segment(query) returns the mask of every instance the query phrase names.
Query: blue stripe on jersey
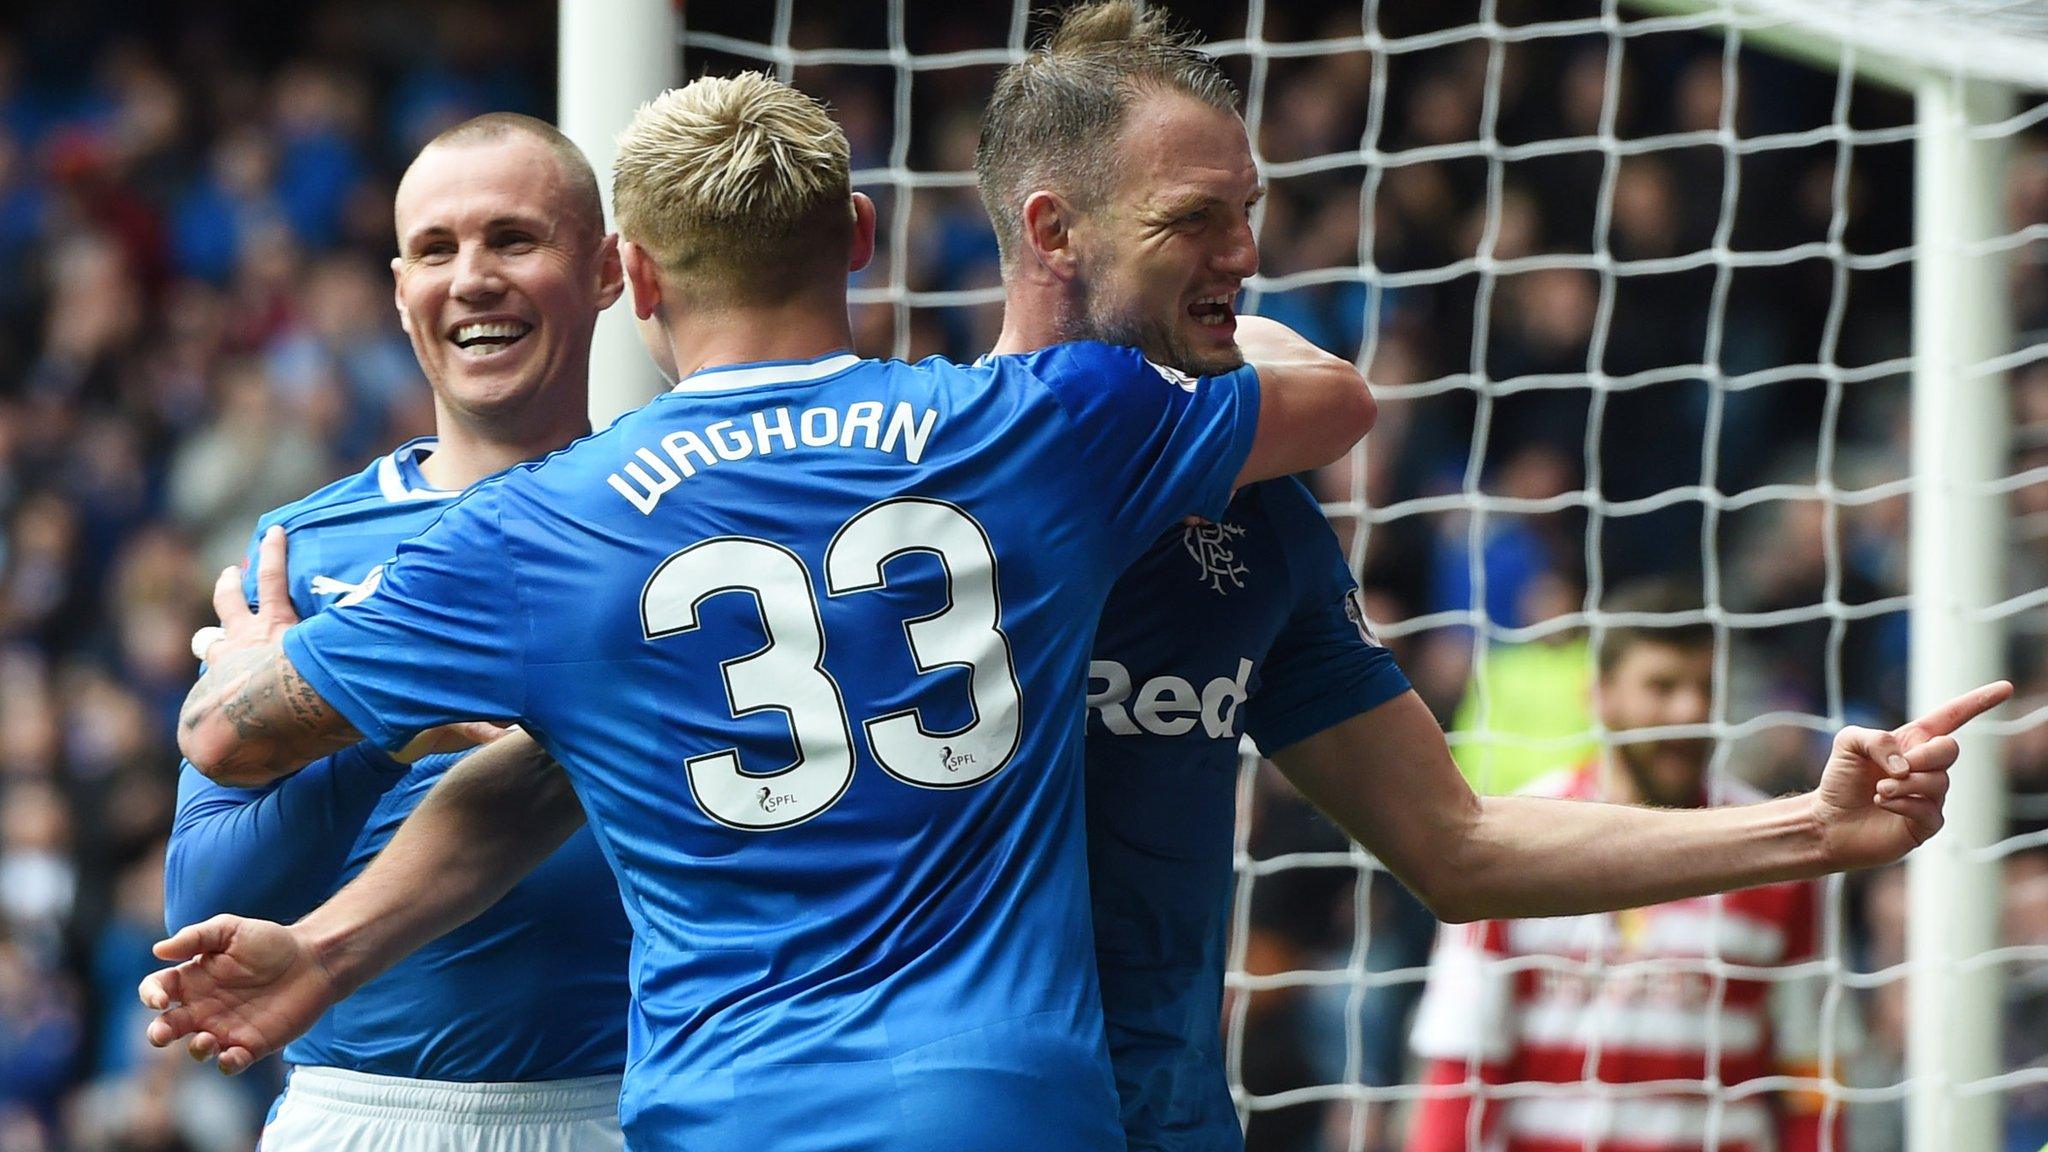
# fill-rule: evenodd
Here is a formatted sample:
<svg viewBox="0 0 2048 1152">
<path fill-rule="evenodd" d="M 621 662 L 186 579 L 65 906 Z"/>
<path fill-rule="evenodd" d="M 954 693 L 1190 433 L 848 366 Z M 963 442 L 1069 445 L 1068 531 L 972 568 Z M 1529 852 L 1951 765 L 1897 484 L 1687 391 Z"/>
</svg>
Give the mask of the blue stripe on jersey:
<svg viewBox="0 0 2048 1152">
<path fill-rule="evenodd" d="M 1270 753 L 1392 699 L 1410 686 L 1385 649 L 1371 642 L 1355 619 L 1357 589 L 1340 548 L 1309 491 L 1288 478 L 1246 487 L 1217 522 L 1167 533 L 1126 572 L 1111 594 L 1091 662 L 1087 751 L 1088 845 L 1098 967 L 1125 1128 L 1133 1151 L 1238 1152 L 1244 1143 L 1228 1089 L 1219 1037 L 1240 737 L 1245 732 Z"/>
<path fill-rule="evenodd" d="M 1076 344 L 978 367 L 862 361 L 841 367 L 743 365 L 725 380 L 706 374 L 565 451 L 478 487 L 399 554 L 375 596 L 292 629 L 285 651 L 321 694 L 386 747 L 456 717 L 519 717 L 568 770 L 619 880 L 636 933 L 631 1044 L 621 1115 L 637 1152 L 880 1152 L 1085 1152 L 1123 1149 L 1096 988 L 1081 835 L 1082 686 L 1092 636 L 1114 575 L 1166 527 L 1192 511 L 1219 516 L 1251 443 L 1258 398 L 1253 371 L 1180 387 L 1129 350 Z"/>
<path fill-rule="evenodd" d="M 459 1082 L 536 1081 L 616 1073 L 624 1066 L 629 930 L 610 872 L 590 833 L 579 832 L 490 911 L 419 950 L 339 1004 L 285 1053 L 288 1061 L 377 1074 Z M 264 789 L 234 789 L 212 784 L 186 763 L 181 770 L 178 811 L 166 860 L 166 918 L 174 928 L 224 911 L 289 921 L 309 911 L 369 863 L 456 756 L 425 758 L 408 768 L 365 743 L 324 759 Z M 289 584 L 295 609 L 308 618 L 368 594 L 375 574 L 404 541 L 433 523 L 458 494 L 431 488 L 416 462 L 434 446 L 430 438 L 407 443 L 362 471 L 261 518 L 255 539 L 274 523 L 287 531 Z M 254 542 L 247 589 L 254 600 Z"/>
</svg>

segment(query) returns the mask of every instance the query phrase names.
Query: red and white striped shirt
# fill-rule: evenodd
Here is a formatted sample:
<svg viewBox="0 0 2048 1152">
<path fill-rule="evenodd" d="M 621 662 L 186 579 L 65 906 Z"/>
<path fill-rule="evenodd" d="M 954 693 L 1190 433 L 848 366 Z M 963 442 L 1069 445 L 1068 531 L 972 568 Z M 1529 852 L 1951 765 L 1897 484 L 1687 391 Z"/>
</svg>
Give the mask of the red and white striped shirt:
<svg viewBox="0 0 2048 1152">
<path fill-rule="evenodd" d="M 1814 883 L 1786 883 L 1615 913 L 1444 926 L 1440 933 L 1412 1039 L 1432 1089 L 1412 1124 L 1408 1152 L 1804 1152 L 1819 1145 L 1820 1113 L 1814 1092 L 1743 1092 L 1733 1086 L 1768 1076 L 1818 1077 L 1823 978 L 1754 971 L 1809 961 L 1815 953 L 1819 890 Z M 1598 795 L 1596 770 L 1590 766 L 1538 780 L 1524 793 L 1590 800 Z M 1736 804 L 1763 798 L 1742 788 L 1723 799 Z"/>
</svg>

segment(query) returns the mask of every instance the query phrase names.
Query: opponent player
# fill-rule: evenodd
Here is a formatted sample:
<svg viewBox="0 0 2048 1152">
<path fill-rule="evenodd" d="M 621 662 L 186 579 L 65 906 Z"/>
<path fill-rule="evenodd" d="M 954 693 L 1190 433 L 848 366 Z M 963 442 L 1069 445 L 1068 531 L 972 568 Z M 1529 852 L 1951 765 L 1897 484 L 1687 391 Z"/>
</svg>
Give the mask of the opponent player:
<svg viewBox="0 0 2048 1152">
<path fill-rule="evenodd" d="M 261 518 L 256 538 L 278 525 L 290 540 L 289 602 L 303 616 L 370 596 L 399 543 L 426 529 L 471 483 L 587 434 L 587 357 L 595 318 L 623 289 L 615 238 L 606 236 L 596 177 L 576 146 L 545 121 L 500 112 L 464 122 L 429 142 L 406 172 L 396 195 L 395 303 L 434 395 L 437 435 L 407 442 L 363 471 Z M 581 831 L 479 918 L 426 946 L 334 1007 L 285 1053 L 293 1071 L 262 1137 L 267 1151 L 374 1152 L 472 1149 L 481 1124 L 507 1149 L 622 1148 L 616 1100 L 624 1060 L 629 926 L 595 838 Z M 262 788 L 221 787 L 186 764 L 166 864 L 166 917 L 173 927 L 228 912 L 290 921 L 315 907 L 372 859 L 458 754 L 429 755 L 408 766 L 361 742 Z M 246 590 L 228 593 L 255 597 L 253 557 Z"/>
<path fill-rule="evenodd" d="M 622 1112 L 634 1148 L 1122 1149 L 1102 1039 L 1080 838 L 1079 688 L 1096 619 L 1117 570 L 1185 514 L 1219 515 L 1233 487 L 1336 458 L 1366 429 L 1371 403 L 1354 368 L 1270 326 L 1247 339 L 1251 368 L 1197 381 L 1157 370 L 1132 351 L 1081 343 L 974 369 L 861 361 L 849 354 L 844 275 L 872 253 L 873 205 L 849 190 L 846 140 L 815 103 L 762 75 L 700 80 L 644 109 L 622 143 L 616 198 L 636 312 L 678 390 L 570 449 L 476 487 L 399 553 L 372 596 L 291 627 L 279 584 L 280 533 L 263 540 L 258 613 L 236 612 L 181 720 L 181 744 L 203 772 L 237 782 L 259 782 L 366 732 L 384 748 L 452 719 L 518 719 L 567 772 L 620 882 L 635 930 L 633 1024 Z M 192 1049 L 238 1069 L 449 915 L 465 913 L 561 838 L 490 835 L 560 795 L 559 777 L 515 735 L 457 766 L 363 877 L 290 929 L 224 916 L 179 934 L 161 954 L 197 958 L 148 982 L 157 1043 L 190 1033 Z M 441 883 L 417 886 L 426 859 Z M 1048 249 L 1065 225 L 1047 214 Z"/>
<path fill-rule="evenodd" d="M 1239 739 L 1247 731 L 1291 781 L 1448 919 L 1603 910 L 1890 861 L 1938 828 L 1957 724 L 2003 699 L 2011 687 L 1992 684 L 1897 734 L 1845 729 L 1817 794 L 1733 810 L 1672 812 L 1521 797 L 1477 800 L 1465 784 L 1431 715 L 1368 632 L 1348 564 L 1309 493 L 1292 479 L 1247 486 L 1215 523 L 1174 531 L 1153 543 L 1114 588 L 1090 670 L 1087 817 L 1097 959 L 1124 1120 L 1132 1149 L 1225 1152 L 1243 1147 L 1219 1042 Z M 1072 9 L 1046 44 L 1004 72 L 986 115 L 977 167 L 1002 249 L 1007 296 L 1002 352 L 1030 349 L 1074 333 L 1131 344 L 1187 373 L 1219 373 L 1237 362 L 1230 301 L 1257 263 L 1248 214 L 1260 188 L 1230 85 L 1208 57 L 1130 0 Z M 1055 210 L 1067 219 L 1075 256 L 1045 242 L 1042 221 Z"/>
<path fill-rule="evenodd" d="M 1818 1091 L 1745 1091 L 1746 1083 L 1775 1075 L 1810 1085 L 1828 1072 L 1821 1064 L 1822 1013 L 1819 978 L 1759 978 L 1755 971 L 1814 959 L 1820 918 L 1818 885 L 1808 880 L 1606 914 L 1481 922 L 1442 929 L 1411 1041 L 1425 1062 L 1424 1083 L 1442 1090 L 1424 1097 L 1409 1131 L 1408 1152 L 1465 1152 L 1475 1130 L 1488 1148 L 1532 1152 L 1625 1145 L 1642 1151 L 1811 1152 L 1844 1144 L 1839 1110 L 1829 1122 Z M 1703 623 L 1673 628 L 1611 627 L 1600 640 L 1595 702 L 1602 724 L 1613 733 L 1704 725 L 1710 716 L 1714 635 Z M 1737 782 L 1709 788 L 1710 740 L 1619 742 L 1591 763 L 1535 781 L 1525 791 L 1534 795 L 1691 809 L 1762 798 Z M 1698 608 L 1697 598 L 1654 582 L 1619 591 L 1607 607 L 1614 613 L 1672 615 Z M 1489 1100 L 1480 1085 L 1536 1081 L 1554 1090 Z M 1711 1081 L 1733 1090 L 1718 1102 L 1699 1089 Z M 1538 968 L 1503 963 L 1521 957 L 1558 958 Z M 1650 1082 L 1694 1085 L 1653 1090 Z M 1723 978 L 1721 963 L 1740 970 Z"/>
</svg>

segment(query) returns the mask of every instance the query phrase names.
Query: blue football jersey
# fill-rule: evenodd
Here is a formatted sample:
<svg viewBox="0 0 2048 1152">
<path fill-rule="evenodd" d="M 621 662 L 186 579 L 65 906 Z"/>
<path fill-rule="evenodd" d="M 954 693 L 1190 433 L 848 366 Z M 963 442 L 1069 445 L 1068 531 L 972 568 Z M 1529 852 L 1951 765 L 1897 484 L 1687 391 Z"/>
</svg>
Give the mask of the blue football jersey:
<svg viewBox="0 0 2048 1152">
<path fill-rule="evenodd" d="M 625 1063 L 630 929 L 608 866 L 588 830 L 581 830 L 487 912 L 417 951 L 334 1007 L 284 1054 L 289 1062 L 395 1076 L 462 1082 L 534 1081 L 618 1073 Z M 311 910 L 369 863 L 459 754 L 426 757 L 406 767 L 369 745 L 358 745 L 262 789 L 216 786 L 186 763 L 166 865 L 166 916 L 173 928 L 225 912 L 291 921 Z M 459 494 L 430 486 L 417 468 L 435 441 L 410 441 L 366 469 L 261 518 L 256 540 L 274 523 L 286 528 L 290 598 L 302 618 L 368 597 L 400 542 L 428 528 Z M 254 545 L 245 587 L 255 600 Z"/>
<path fill-rule="evenodd" d="M 1214 522 L 1174 530 L 1156 541 L 1114 587 L 1089 669 L 1086 815 L 1097 955 L 1108 1035 L 1132 1152 L 1237 1152 L 1244 1141 L 1227 1085 L 1219 1029 L 1233 873 L 1233 832 L 1241 734 L 1270 753 L 1390 700 L 1410 687 L 1388 652 L 1368 636 L 1358 590 L 1342 552 L 1312 495 L 1295 479 L 1247 485 Z"/>
<path fill-rule="evenodd" d="M 1221 515 L 1256 428 L 1256 373 L 1195 381 L 1154 368 L 1131 350 L 1076 343 L 975 368 L 832 357 L 708 370 L 572 448 L 478 486 L 397 554 L 376 594 L 289 631 L 285 651 L 317 690 L 381 747 L 398 747 L 420 730 L 459 718 L 519 719 L 567 770 L 618 878 L 635 932 L 630 1050 L 621 1114 L 634 1149 L 929 1152 L 1123 1149 L 1097 991 L 1082 837 L 1083 686 L 1095 627 L 1116 574 L 1185 514 Z"/>
</svg>

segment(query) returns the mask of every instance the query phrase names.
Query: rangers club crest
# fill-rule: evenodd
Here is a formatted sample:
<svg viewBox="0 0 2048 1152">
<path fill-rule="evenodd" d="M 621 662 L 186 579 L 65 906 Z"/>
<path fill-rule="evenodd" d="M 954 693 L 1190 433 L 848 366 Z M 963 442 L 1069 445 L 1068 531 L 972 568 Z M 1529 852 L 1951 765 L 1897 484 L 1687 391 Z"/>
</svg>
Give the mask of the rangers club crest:
<svg viewBox="0 0 2048 1152">
<path fill-rule="evenodd" d="M 1200 580 L 1219 594 L 1227 594 L 1231 589 L 1244 587 L 1243 577 L 1249 569 L 1238 563 L 1235 553 L 1236 540 L 1246 532 L 1242 527 L 1226 523 L 1199 522 L 1184 528 L 1183 547 L 1200 568 Z"/>
</svg>

